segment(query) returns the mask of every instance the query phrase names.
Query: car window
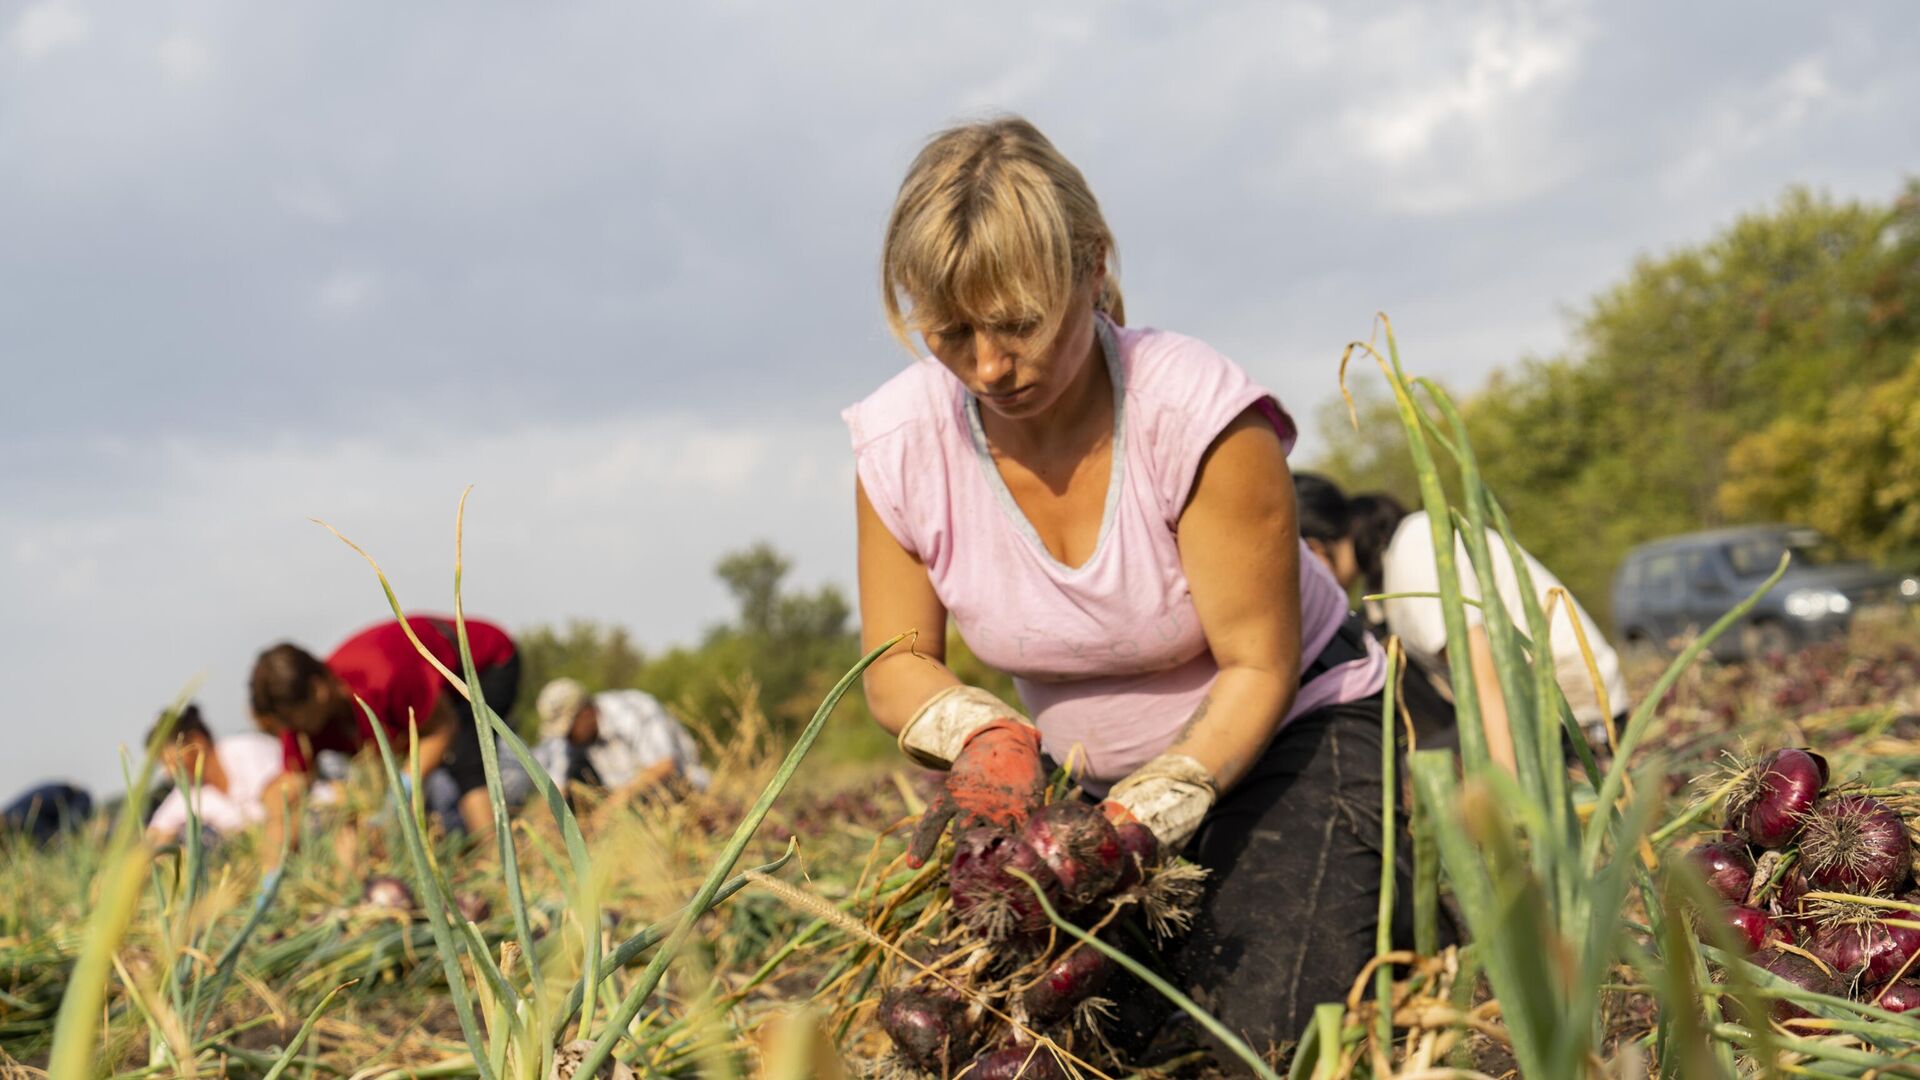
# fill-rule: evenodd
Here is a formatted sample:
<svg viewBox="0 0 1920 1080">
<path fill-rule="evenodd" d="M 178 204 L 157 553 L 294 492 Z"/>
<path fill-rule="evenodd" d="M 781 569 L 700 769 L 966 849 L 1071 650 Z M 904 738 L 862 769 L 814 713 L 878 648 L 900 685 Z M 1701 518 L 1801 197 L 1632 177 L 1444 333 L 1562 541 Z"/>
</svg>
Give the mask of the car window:
<svg viewBox="0 0 1920 1080">
<path fill-rule="evenodd" d="M 1649 557 L 1645 564 L 1642 590 L 1644 595 L 1651 597 L 1674 596 L 1679 590 L 1682 583 L 1680 554 L 1673 552 L 1663 552 Z"/>
<path fill-rule="evenodd" d="M 1620 573 L 1619 587 L 1624 592 L 1630 594 L 1638 591 L 1642 576 L 1643 561 L 1636 558 L 1627 560 Z"/>
<path fill-rule="evenodd" d="M 1724 591 L 1725 587 L 1715 564 L 1715 553 L 1709 549 L 1696 549 L 1687 553 L 1684 560 L 1686 582 L 1694 593 L 1708 593 Z"/>
<path fill-rule="evenodd" d="M 1846 561 L 1846 555 L 1818 531 L 1807 529 L 1795 529 L 1746 537 L 1723 545 L 1723 552 L 1736 574 L 1743 578 L 1762 577 L 1774 571 L 1783 555 L 1791 554 L 1795 566 L 1827 566 Z"/>
</svg>

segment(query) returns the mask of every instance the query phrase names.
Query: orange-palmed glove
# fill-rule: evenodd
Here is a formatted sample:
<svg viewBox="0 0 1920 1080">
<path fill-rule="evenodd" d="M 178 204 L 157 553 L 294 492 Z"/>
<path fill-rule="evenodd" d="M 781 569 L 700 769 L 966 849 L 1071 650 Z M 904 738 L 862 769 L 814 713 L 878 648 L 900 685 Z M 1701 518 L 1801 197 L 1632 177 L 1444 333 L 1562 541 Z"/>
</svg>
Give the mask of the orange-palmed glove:
<svg viewBox="0 0 1920 1080">
<path fill-rule="evenodd" d="M 1217 786 L 1211 775 L 1196 759 L 1184 754 L 1166 753 L 1150 761 L 1113 786 L 1100 808 L 1115 825 L 1134 821 L 1147 827 L 1167 853 L 1177 854 L 1192 837 L 1217 798 Z"/>
<path fill-rule="evenodd" d="M 1043 800 L 1046 778 L 1038 732 L 1023 717 L 989 693 L 971 687 L 953 687 L 930 700 L 901 732 L 901 746 L 913 759 L 931 767 L 947 767 L 948 774 L 942 790 L 924 814 L 916 828 L 908 852 L 909 866 L 923 866 L 951 821 L 963 829 L 982 824 L 1017 828 Z"/>
</svg>

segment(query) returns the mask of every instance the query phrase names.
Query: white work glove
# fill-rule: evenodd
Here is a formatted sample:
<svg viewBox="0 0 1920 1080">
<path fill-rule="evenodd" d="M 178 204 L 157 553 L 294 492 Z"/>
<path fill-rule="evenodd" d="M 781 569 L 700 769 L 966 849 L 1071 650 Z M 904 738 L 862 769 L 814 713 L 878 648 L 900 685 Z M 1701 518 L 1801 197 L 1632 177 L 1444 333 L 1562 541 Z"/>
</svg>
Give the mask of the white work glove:
<svg viewBox="0 0 1920 1080">
<path fill-rule="evenodd" d="M 928 700 L 905 724 L 898 735 L 898 746 L 909 759 L 929 768 L 947 770 L 974 733 L 997 720 L 1009 720 L 1031 727 L 1031 720 L 987 691 L 976 687 L 957 685 L 941 691 Z"/>
<path fill-rule="evenodd" d="M 1169 856 L 1178 853 L 1190 839 L 1218 796 L 1214 779 L 1200 762 L 1186 754 L 1168 753 L 1156 757 L 1113 786 L 1106 800 L 1108 817 L 1135 820 L 1149 829 Z"/>
</svg>

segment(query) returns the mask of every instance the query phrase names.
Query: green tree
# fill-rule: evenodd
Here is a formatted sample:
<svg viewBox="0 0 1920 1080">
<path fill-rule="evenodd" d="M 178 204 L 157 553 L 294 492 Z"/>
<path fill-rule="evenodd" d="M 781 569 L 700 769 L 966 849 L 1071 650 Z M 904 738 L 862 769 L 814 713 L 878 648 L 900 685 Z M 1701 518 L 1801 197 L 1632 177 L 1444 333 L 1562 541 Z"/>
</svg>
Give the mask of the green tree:
<svg viewBox="0 0 1920 1080">
<path fill-rule="evenodd" d="M 515 639 L 522 666 L 522 676 L 514 712 L 520 731 L 529 737 L 538 729 L 533 703 L 541 688 L 554 678 L 570 677 L 578 680 L 591 691 L 633 687 L 646 667 L 646 659 L 625 628 L 576 618 L 560 628 L 537 626 L 516 633 Z"/>
<path fill-rule="evenodd" d="M 1793 521 L 1813 525 L 1847 546 L 1884 559 L 1902 560 L 1920 553 L 1920 351 L 1916 353 L 1904 372 L 1884 382 L 1848 389 L 1832 398 L 1823 414 L 1811 420 L 1789 415 L 1738 442 L 1729 454 L 1727 477 L 1720 491 L 1722 507 L 1738 519 Z"/>
<path fill-rule="evenodd" d="M 524 731 L 534 728 L 532 701 L 547 680 L 562 676 L 577 678 L 591 690 L 633 687 L 653 693 L 687 722 L 723 739 L 740 720 L 739 706 L 750 687 L 757 692 L 758 706 L 779 731 L 792 731 L 804 723 L 861 652 L 849 602 L 830 584 L 808 591 L 788 587 L 791 562 L 764 542 L 722 557 L 715 571 L 735 600 L 734 618 L 708 629 L 697 646 L 679 646 L 649 658 L 633 645 L 626 629 L 583 620 L 570 621 L 562 630 L 539 625 L 518 634 L 524 672 L 519 711 Z M 829 747 L 842 759 L 875 757 L 891 750 L 891 739 L 873 722 L 862 695 L 854 692 L 841 701 L 828 736 Z M 954 631 L 949 634 L 948 664 L 966 682 L 988 688 L 1010 702 L 1018 700 L 1009 677 L 982 664 Z"/>
<path fill-rule="evenodd" d="M 1418 484 L 1394 398 L 1370 367 L 1357 361 L 1348 374 L 1348 387 L 1353 396 L 1351 411 L 1346 398 L 1331 398 L 1315 412 L 1314 425 L 1326 444 L 1320 455 L 1303 467 L 1324 474 L 1350 495 L 1366 492 L 1385 492 L 1408 504 L 1417 501 Z"/>
<path fill-rule="evenodd" d="M 1464 406 L 1483 471 L 1508 510 L 1520 539 L 1603 619 L 1611 573 L 1628 547 L 1658 536 L 1759 516 L 1814 514 L 1816 493 L 1854 508 L 1823 510 L 1842 543 L 1884 552 L 1902 542 L 1898 517 L 1885 508 L 1867 513 L 1858 474 L 1814 467 L 1822 453 L 1867 469 L 1876 453 L 1898 453 L 1906 444 L 1872 438 L 1841 448 L 1830 430 L 1870 403 L 1856 389 L 1894 380 L 1920 343 L 1920 182 L 1912 182 L 1889 204 L 1843 202 L 1795 189 L 1769 210 L 1744 216 L 1704 243 L 1638 262 L 1621 282 L 1596 297 L 1577 321 L 1572 350 L 1498 374 Z M 1339 450 L 1378 476 L 1387 474 L 1371 448 Z"/>
<path fill-rule="evenodd" d="M 859 656 L 857 636 L 850 626 L 851 608 L 838 589 L 829 585 L 810 591 L 793 591 L 786 586 L 792 563 L 766 542 L 724 556 L 715 571 L 735 599 L 735 618 L 709 629 L 698 648 L 675 648 L 655 659 L 639 677 L 642 687 L 713 727 L 726 731 L 738 720 L 738 699 L 749 683 L 757 687 L 759 707 L 777 727 L 798 726 L 807 720 L 831 686 Z M 842 710 L 865 711 L 850 697 Z"/>
</svg>

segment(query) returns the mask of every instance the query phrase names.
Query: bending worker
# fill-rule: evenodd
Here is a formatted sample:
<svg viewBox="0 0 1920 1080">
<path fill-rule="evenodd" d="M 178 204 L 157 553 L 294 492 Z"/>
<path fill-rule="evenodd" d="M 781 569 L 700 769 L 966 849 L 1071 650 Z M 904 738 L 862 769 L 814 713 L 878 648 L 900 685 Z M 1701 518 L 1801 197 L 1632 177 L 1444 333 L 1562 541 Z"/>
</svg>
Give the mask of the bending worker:
<svg viewBox="0 0 1920 1080">
<path fill-rule="evenodd" d="M 533 754 L 555 783 L 565 786 L 570 780 L 615 791 L 649 788 L 678 776 L 696 790 L 705 790 L 710 778 L 692 736 L 651 694 L 635 689 L 589 693 L 582 684 L 571 678 L 557 678 L 544 685 L 536 700 L 541 739 Z"/>
<path fill-rule="evenodd" d="M 1347 533 L 1340 536 L 1325 512 L 1302 516 L 1308 528 L 1321 534 L 1312 541 L 1348 588 L 1361 584 L 1369 594 L 1398 596 L 1378 605 L 1386 632 L 1400 637 L 1409 660 L 1451 696 L 1452 680 L 1447 633 L 1438 593 L 1439 577 L 1428 515 L 1424 510 L 1410 513 L 1393 497 L 1377 493 L 1347 499 Z M 1609 746 L 1606 720 L 1623 718 L 1629 704 L 1617 654 L 1591 617 L 1551 571 L 1523 549 L 1521 553 L 1541 610 L 1553 613 L 1549 641 L 1556 681 L 1589 743 L 1602 752 Z M 1511 771 L 1515 765 L 1509 717 L 1494 669 L 1480 608 L 1467 606 L 1469 661 L 1480 702 L 1490 756 Z M 1509 616 L 1523 635 L 1527 626 L 1518 576 L 1503 539 L 1489 529 L 1488 543 L 1498 593 Z M 1483 592 L 1462 540 L 1456 536 L 1456 562 L 1462 594 L 1479 600 Z M 1324 505 L 1345 497 L 1331 481 L 1304 473 L 1296 479 Z M 1583 632 L 1607 698 L 1605 710 L 1579 642 Z"/>
<path fill-rule="evenodd" d="M 1008 118 L 949 129 L 924 146 L 901 186 L 886 231 L 882 263 L 884 313 L 898 338 L 930 352 L 845 413 L 855 453 L 860 614 L 868 648 L 907 628 L 921 631 L 864 674 L 871 711 L 913 760 L 947 771 L 945 792 L 923 819 L 911 853 L 924 861 L 947 821 L 1018 824 L 1040 800 L 1047 757 L 1077 765 L 1080 782 L 1115 820 L 1136 819 L 1213 873 L 1191 942 L 1169 958 L 1200 999 L 1259 1047 L 1297 1037 L 1316 1003 L 1341 999 L 1373 951 L 1380 864 L 1382 652 L 1348 616 L 1346 596 L 1298 540 L 1286 458 L 1297 429 L 1273 397 L 1231 361 L 1192 337 L 1123 325 L 1111 234 L 1082 175 L 1027 121 Z M 981 660 L 1016 677 L 1020 707 L 962 683 L 944 663 L 949 617 Z"/>
<path fill-rule="evenodd" d="M 300 802 L 310 784 L 311 764 L 320 751 L 377 752 L 370 720 L 354 699 L 366 701 L 404 771 L 411 744 L 410 724 L 418 727 L 421 776 L 444 764 L 457 784 L 459 816 L 472 837 L 490 837 L 492 820 L 473 707 L 413 646 L 400 622 L 388 621 L 363 630 L 337 647 L 324 662 L 293 643 L 280 643 L 259 654 L 250 679 L 251 707 L 260 726 L 280 736 L 286 772 L 268 792 L 268 852 L 276 852 L 288 814 Z M 514 641 L 496 625 L 468 617 L 465 622 L 485 702 L 504 718 L 518 690 L 520 663 Z M 406 624 L 434 657 L 457 675 L 461 670 L 454 623 L 444 617 L 410 616 Z"/>
<path fill-rule="evenodd" d="M 202 718 L 198 705 L 189 703 L 176 720 L 168 742 L 160 750 L 162 765 L 176 780 L 176 786 L 160 803 L 146 825 L 149 838 L 158 844 L 180 837 L 189 822 L 189 796 L 193 813 L 203 828 L 210 828 L 223 837 L 235 836 L 266 821 L 265 791 L 283 772 L 283 753 L 277 740 L 258 732 L 245 732 L 215 737 Z"/>
</svg>

